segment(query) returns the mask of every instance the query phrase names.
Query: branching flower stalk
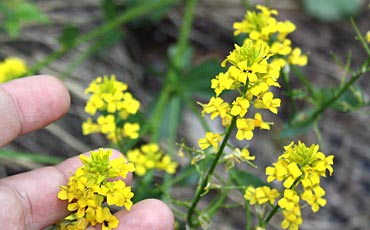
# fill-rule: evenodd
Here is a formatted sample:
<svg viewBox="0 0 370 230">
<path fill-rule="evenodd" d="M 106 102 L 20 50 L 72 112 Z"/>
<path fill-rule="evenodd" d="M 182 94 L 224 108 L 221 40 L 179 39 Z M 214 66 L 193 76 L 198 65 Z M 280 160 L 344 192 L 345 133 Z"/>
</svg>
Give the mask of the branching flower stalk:
<svg viewBox="0 0 370 230">
<path fill-rule="evenodd" d="M 187 221 L 190 227 L 194 226 L 193 225 L 193 220 L 192 218 L 194 214 L 194 211 L 202 195 L 205 191 L 206 186 L 207 187 L 220 158 L 229 139 L 232 131 L 235 128 L 236 118 L 235 116 L 231 122 L 231 123 L 226 132 L 225 136 L 215 157 L 205 176 L 202 179 L 202 180 L 198 186 L 192 203 L 187 213 Z"/>
<path fill-rule="evenodd" d="M 221 65 L 225 67 L 229 64 L 227 70 L 218 74 L 211 82 L 211 87 L 215 92 L 216 96 L 211 98 L 208 104 L 200 104 L 203 108 L 202 115 L 209 114 L 212 120 L 219 116 L 226 131 L 222 134 L 218 134 L 207 131 L 205 138 L 199 139 L 199 147 L 205 152 L 196 155 L 192 161 L 192 165 L 213 153 L 206 152 L 212 147 L 215 153 L 210 166 L 206 171 L 205 176 L 201 175 L 199 183 L 187 214 L 187 222 L 190 227 L 194 227 L 195 223 L 193 219 L 196 207 L 203 194 L 208 191 L 214 171 L 217 165 L 221 163 L 220 159 L 228 158 L 233 163 L 226 164 L 228 169 L 234 166 L 234 160 L 248 162 L 254 159 L 250 154 L 247 147 L 240 150 L 228 144 L 232 131 L 236 128 L 236 139 L 240 141 L 252 139 L 255 128 L 269 130 L 272 123 L 264 121 L 261 114 L 256 112 L 251 119 L 249 110 L 252 106 L 256 109 L 264 109 L 276 114 L 280 105 L 280 99 L 274 97 L 271 87 L 280 87 L 278 80 L 281 69 L 288 65 L 307 65 L 307 56 L 301 54 L 300 48 L 291 48 L 291 42 L 286 36 L 295 30 L 294 24 L 288 21 L 282 22 L 276 20 L 273 16 L 277 14 L 277 10 L 271 10 L 258 4 L 257 8 L 260 12 L 247 11 L 244 21 L 234 23 L 235 35 L 246 33 L 250 36 L 245 39 L 242 45 L 236 45 Z M 221 94 L 225 91 L 232 91 L 238 95 L 230 103 L 223 99 Z M 231 154 L 225 155 L 226 147 L 232 150 Z M 223 140 L 219 146 L 219 141 L 223 135 Z M 270 191 L 268 187 L 263 190 Z M 279 193 L 274 192 L 274 196 Z"/>
</svg>

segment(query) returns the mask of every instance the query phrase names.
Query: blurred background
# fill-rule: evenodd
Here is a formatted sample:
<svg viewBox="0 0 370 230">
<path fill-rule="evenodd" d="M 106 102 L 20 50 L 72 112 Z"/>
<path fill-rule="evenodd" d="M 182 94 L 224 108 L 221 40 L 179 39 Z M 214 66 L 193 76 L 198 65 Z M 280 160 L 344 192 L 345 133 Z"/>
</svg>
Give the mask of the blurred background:
<svg viewBox="0 0 370 230">
<path fill-rule="evenodd" d="M 43 129 L 18 138 L 0 150 L 0 177 L 5 177 L 47 165 L 55 164 L 64 159 L 109 144 L 102 135 L 82 136 L 81 123 L 89 116 L 83 111 L 87 96 L 83 92 L 89 83 L 98 76 L 115 74 L 118 79 L 126 82 L 134 96 L 140 100 L 144 111 L 152 105 L 163 84 L 164 76 L 169 65 L 170 47 L 177 41 L 184 10 L 184 1 L 138 0 L 63 0 L 39 0 L 27 1 L 0 1 L 0 61 L 11 56 L 23 59 L 35 72 L 57 76 L 64 81 L 71 94 L 72 104 L 68 114 L 60 120 Z M 370 125 L 368 102 L 370 89 L 367 73 L 358 82 L 358 90 L 366 103 L 352 107 L 350 112 L 333 109 L 326 110 L 318 123 L 321 138 L 313 131 L 298 134 L 289 139 L 304 141 L 308 144 L 320 142 L 323 153 L 335 155 L 334 173 L 332 178 L 325 179 L 323 185 L 326 190 L 327 205 L 316 214 L 304 208 L 302 229 L 342 230 L 369 230 L 370 222 Z M 271 7 L 279 11 L 278 19 L 292 21 L 298 29 L 290 36 L 293 43 L 309 55 L 309 64 L 301 70 L 305 76 L 319 88 L 327 89 L 339 85 L 346 73 L 338 63 L 345 62 L 350 54 L 352 69 L 357 70 L 366 58 L 366 53 L 357 38 L 349 18 L 352 16 L 362 35 L 370 29 L 370 1 L 360 0 L 305 0 L 268 1 Z M 210 0 L 198 0 L 189 42 L 190 61 L 194 71 L 193 79 L 203 83 L 193 95 L 194 100 L 203 102 L 212 94 L 209 81 L 220 69 L 219 65 L 233 48 L 234 42 L 232 23 L 243 19 L 246 8 L 266 1 Z M 289 105 L 284 104 L 284 97 L 278 89 L 276 94 L 283 98 L 278 117 L 269 117 L 275 124 L 271 132 L 258 132 L 250 145 L 251 153 L 257 157 L 255 175 L 264 178 L 264 167 L 273 163 L 289 140 L 279 136 L 289 112 Z M 194 115 L 180 103 L 176 119 L 181 122 L 174 136 L 164 132 L 161 140 L 164 145 L 173 140 L 178 143 L 183 139 L 191 146 L 196 146 L 198 139 L 204 135 L 204 131 Z M 245 216 L 243 210 L 235 208 L 219 212 L 210 229 L 243 229 Z M 96 28 L 114 24 L 121 15 L 127 15 L 117 27 L 101 32 L 94 40 L 89 37 Z M 173 191 L 175 198 L 191 194 L 192 189 L 176 188 Z M 137 8 L 145 5 L 158 7 L 136 16 Z M 277 217 L 269 227 L 279 229 L 281 220 Z M 292 77 L 292 86 L 301 87 L 299 81 Z M 243 199 L 237 194 L 230 194 L 230 199 Z M 310 105 L 303 102 L 299 106 L 303 111 Z M 81 39 L 76 41 L 76 36 L 90 34 Z M 170 148 L 177 157 L 176 146 Z M 174 115 L 169 107 L 167 116 Z"/>
</svg>

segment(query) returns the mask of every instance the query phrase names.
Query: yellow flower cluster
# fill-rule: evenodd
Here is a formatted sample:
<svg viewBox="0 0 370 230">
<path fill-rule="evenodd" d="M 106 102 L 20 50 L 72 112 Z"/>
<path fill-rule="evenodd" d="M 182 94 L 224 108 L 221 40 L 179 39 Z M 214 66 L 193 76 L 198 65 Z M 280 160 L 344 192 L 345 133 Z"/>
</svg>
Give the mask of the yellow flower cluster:
<svg viewBox="0 0 370 230">
<path fill-rule="evenodd" d="M 132 149 L 127 152 L 127 156 L 128 160 L 134 164 L 136 169 L 135 173 L 140 176 L 144 176 L 147 171 L 152 169 L 156 169 L 165 171 L 170 174 L 174 174 L 179 163 L 172 161 L 170 156 L 163 153 L 160 149 L 158 145 L 154 143 L 150 143 L 141 146 L 140 148 Z"/>
<path fill-rule="evenodd" d="M 260 12 L 251 11 L 247 11 L 244 20 L 240 22 L 235 22 L 233 26 L 235 30 L 234 35 L 244 34 L 248 34 L 250 39 L 257 41 L 261 40 L 269 44 L 271 48 L 271 52 L 275 55 L 272 61 L 278 63 L 282 68 L 288 64 L 303 66 L 307 64 L 308 60 L 307 56 L 302 54 L 300 48 L 292 48 L 291 44 L 292 44 L 291 40 L 286 37 L 296 29 L 295 25 L 289 21 L 279 21 L 273 17 L 278 14 L 277 10 L 273 10 L 261 5 L 257 5 L 256 8 Z"/>
<path fill-rule="evenodd" d="M 331 176 L 333 172 L 333 155 L 326 156 L 321 152 L 319 152 L 319 145 L 312 145 L 309 147 L 299 141 L 298 144 L 292 143 L 285 147 L 285 152 L 279 157 L 277 162 L 271 167 L 266 167 L 267 182 L 271 182 L 275 180 L 282 181 L 285 189 L 282 198 L 279 198 L 278 205 L 283 211 L 284 219 L 281 225 L 283 229 L 289 228 L 290 230 L 297 229 L 302 222 L 300 200 L 306 201 L 311 208 L 313 212 L 316 212 L 322 207 L 326 205 L 326 201 L 323 197 L 326 191 L 320 185 L 320 177 L 325 177 L 328 170 Z M 252 189 L 248 188 L 245 193 L 245 198 L 251 202 L 260 204 L 266 202 L 265 200 L 269 198 L 270 203 L 273 204 L 272 198 L 276 199 L 280 196 L 274 191 L 272 196 L 271 191 L 262 188 L 256 188 L 254 193 Z M 259 189 L 259 193 L 256 192 Z"/>
<path fill-rule="evenodd" d="M 11 57 L 6 59 L 2 62 L 0 62 L 0 83 L 3 83 L 22 76 L 23 75 L 27 72 L 27 66 L 25 62 L 21 59 L 13 57 Z"/>
<path fill-rule="evenodd" d="M 211 119 L 215 119 L 216 117 L 220 117 L 225 127 L 230 125 L 233 117 L 236 117 L 236 126 L 238 130 L 235 137 L 239 140 L 250 140 L 253 136 L 253 130 L 257 127 L 261 129 L 270 129 L 269 123 L 263 121 L 261 113 L 256 113 L 253 118 L 247 118 L 248 112 L 252 106 L 257 109 L 267 109 L 276 114 L 277 109 L 280 105 L 280 99 L 273 97 L 273 93 L 269 90 L 270 86 L 279 87 L 277 82 L 280 72 L 280 66 L 275 63 L 269 63 L 268 59 L 273 55 L 270 51 L 270 47 L 265 42 L 248 39 L 242 46 L 235 45 L 235 49 L 229 54 L 222 64 L 224 67 L 228 62 L 230 65 L 226 72 L 219 73 L 211 82 L 211 88 L 214 89 L 216 96 L 211 98 L 208 104 L 202 104 L 203 108 L 202 114 L 210 114 Z M 202 139 L 200 143 L 202 149 L 206 148 L 207 143 L 215 148 L 220 138 L 209 138 L 210 134 L 206 134 L 205 139 Z M 230 104 L 221 97 L 222 92 L 232 90 L 239 93 Z"/>
<path fill-rule="evenodd" d="M 62 200 L 68 200 L 68 210 L 74 212 L 75 217 L 74 221 L 70 221 L 66 229 L 85 229 L 89 226 L 94 226 L 101 223 L 103 230 L 108 230 L 118 227 L 119 221 L 115 216 L 111 214 L 110 209 L 103 204 L 111 205 L 123 206 L 129 211 L 132 205 L 131 199 L 134 195 L 131 191 L 131 187 L 126 185 L 122 180 L 117 180 L 118 177 L 125 178 L 129 172 L 133 172 L 135 169 L 133 163 L 128 163 L 126 159 L 121 156 L 115 159 L 109 160 L 112 151 L 108 149 L 98 149 L 100 150 L 90 152 L 90 157 L 80 154 L 80 160 L 84 165 L 77 169 L 75 174 L 70 177 L 67 187 L 62 185 L 57 197 Z M 67 220 L 72 219 L 67 217 Z"/>
<path fill-rule="evenodd" d="M 135 115 L 138 111 L 141 103 L 133 97 L 131 93 L 127 91 L 128 86 L 124 83 L 116 80 L 115 76 L 113 74 L 110 78 L 106 76 L 100 77 L 93 81 L 85 91 L 86 94 L 90 93 L 91 95 L 85 107 L 85 111 L 92 116 L 95 116 L 99 111 L 100 113 L 95 121 L 90 116 L 82 125 L 82 129 L 84 136 L 93 133 L 104 133 L 108 139 L 114 143 L 117 143 L 125 138 L 134 139 L 138 138 L 139 136 L 140 125 L 135 122 L 128 122 L 130 115 Z"/>
<path fill-rule="evenodd" d="M 244 196 L 245 199 L 249 201 L 250 205 L 252 205 L 256 204 L 260 205 L 264 204 L 268 202 L 272 205 L 274 205 L 275 201 L 280 195 L 279 191 L 276 189 L 271 189 L 270 187 L 266 186 L 258 187 L 256 188 L 252 186 L 249 186 L 246 190 Z"/>
</svg>

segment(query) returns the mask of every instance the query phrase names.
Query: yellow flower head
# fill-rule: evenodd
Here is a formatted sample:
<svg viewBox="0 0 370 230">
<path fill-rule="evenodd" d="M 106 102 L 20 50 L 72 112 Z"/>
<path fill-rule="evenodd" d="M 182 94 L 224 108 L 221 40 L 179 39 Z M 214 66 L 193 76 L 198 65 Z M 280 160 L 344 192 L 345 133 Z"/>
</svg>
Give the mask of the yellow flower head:
<svg viewBox="0 0 370 230">
<path fill-rule="evenodd" d="M 27 72 L 27 66 L 25 62 L 21 59 L 13 57 L 9 57 L 2 62 L 0 62 L 0 83 L 3 83 L 22 76 L 23 75 Z"/>
<path fill-rule="evenodd" d="M 270 52 L 275 55 L 272 59 L 282 67 L 288 64 L 303 66 L 307 64 L 308 59 L 306 55 L 302 55 L 300 49 L 291 47 L 291 40 L 287 39 L 287 36 L 291 33 L 295 31 L 296 27 L 291 21 L 279 21 L 274 18 L 278 13 L 276 10 L 272 10 L 257 4 L 256 8 L 260 12 L 248 11 L 247 12 L 243 21 L 234 23 L 235 35 L 243 33 L 248 34 L 250 39 L 257 41 L 261 40 L 272 45 Z"/>
<path fill-rule="evenodd" d="M 90 116 L 82 125 L 82 130 L 84 135 L 101 132 L 106 135 L 107 138 L 114 143 L 117 143 L 123 140 L 124 138 L 135 139 L 139 137 L 140 124 L 126 121 L 129 119 L 130 115 L 134 115 L 139 111 L 140 103 L 133 97 L 131 93 L 127 92 L 127 86 L 124 82 L 117 81 L 113 74 L 110 78 L 106 76 L 102 77 L 99 77 L 93 81 L 84 92 L 92 95 L 87 102 L 84 110 L 91 116 L 97 117 L 96 122 Z M 97 116 L 96 115 L 99 111 L 101 115 Z"/>
<path fill-rule="evenodd" d="M 131 199 L 134 195 L 131 191 L 131 187 L 126 185 L 122 180 L 116 180 L 119 178 L 126 178 L 127 174 L 135 170 L 134 165 L 121 156 L 115 159 L 110 160 L 112 151 L 108 149 L 98 149 L 100 150 L 90 152 L 90 156 L 80 155 L 80 159 L 83 165 L 77 169 L 75 174 L 70 177 L 67 187 L 62 185 L 57 197 L 62 200 L 68 200 L 68 210 L 75 213 L 68 217 L 63 221 L 71 227 L 77 227 L 77 229 L 85 229 L 89 226 L 94 226 L 101 223 L 103 229 L 112 229 L 117 227 L 119 223 L 118 219 L 112 215 L 108 207 L 103 206 L 106 201 L 108 205 L 123 206 L 129 211 L 132 205 Z"/>
<path fill-rule="evenodd" d="M 219 143 L 222 139 L 222 136 L 220 134 L 209 132 L 207 132 L 204 138 L 199 139 L 198 143 L 200 148 L 203 150 L 204 150 L 211 146 L 216 150 L 217 150 Z"/>
<path fill-rule="evenodd" d="M 251 205 L 258 204 L 260 205 L 268 202 L 272 205 L 274 204 L 276 199 L 280 196 L 280 194 L 277 189 L 271 189 L 270 187 L 266 186 L 259 187 L 255 188 L 253 186 L 249 186 L 246 190 L 244 196 L 245 199 L 249 201 Z"/>
<path fill-rule="evenodd" d="M 140 176 L 144 176 L 147 171 L 153 169 L 157 169 L 165 171 L 170 174 L 174 174 L 178 165 L 177 162 L 172 161 L 170 157 L 161 152 L 158 145 L 154 143 L 150 143 L 144 145 L 139 148 L 130 150 L 127 152 L 127 156 L 128 160 L 134 164 L 136 169 L 136 174 Z"/>
<path fill-rule="evenodd" d="M 328 171 L 331 176 L 333 172 L 333 155 L 326 156 L 321 152 L 319 152 L 319 146 L 315 145 L 307 146 L 300 141 L 296 144 L 292 141 L 288 146 L 284 147 L 285 151 L 272 166 L 266 168 L 267 181 L 271 182 L 275 180 L 282 181 L 285 189 L 283 198 L 279 200 L 278 204 L 283 210 L 283 214 L 285 218 L 282 224 L 283 228 L 297 229 L 302 222 L 299 204 L 300 200 L 306 201 L 311 208 L 313 212 L 317 212 L 322 207 L 326 205 L 326 201 L 323 197 L 325 194 L 325 190 L 320 185 L 320 176 L 326 176 L 326 171 Z M 301 187 L 303 191 L 298 193 Z"/>
</svg>

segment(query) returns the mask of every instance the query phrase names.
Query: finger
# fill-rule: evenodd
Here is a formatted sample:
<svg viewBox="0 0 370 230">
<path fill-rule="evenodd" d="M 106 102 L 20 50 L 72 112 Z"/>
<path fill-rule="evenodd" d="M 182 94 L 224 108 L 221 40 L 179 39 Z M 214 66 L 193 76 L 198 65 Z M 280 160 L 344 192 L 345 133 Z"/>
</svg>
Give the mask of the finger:
<svg viewBox="0 0 370 230">
<path fill-rule="evenodd" d="M 174 230 L 174 217 L 172 212 L 168 206 L 160 200 L 152 199 L 147 199 L 137 203 L 133 205 L 130 211 L 124 210 L 118 211 L 115 215 L 120 221 L 119 227 L 116 229 L 135 230 L 147 229 L 156 230 Z"/>
<path fill-rule="evenodd" d="M 78 157 L 73 157 L 53 167 L 47 167 L 9 177 L 4 179 L 0 180 L 0 206 L 2 211 L 6 211 L 6 213 L 0 213 L 0 222 L 4 227 L 4 223 L 10 223 L 9 226 L 16 226 L 21 224 L 26 229 L 41 229 L 52 224 L 68 215 L 67 206 L 67 202 L 59 200 L 57 197 L 61 185 L 66 185 L 70 176 L 75 172 L 77 168 L 82 165 Z M 122 155 L 118 151 L 112 150 L 112 159 Z M 126 184 L 130 184 L 132 179 L 132 174 L 129 174 L 125 180 Z"/>
<path fill-rule="evenodd" d="M 6 130 L 6 132 L 1 132 L 0 137 L 0 146 L 7 144 L 19 135 L 41 128 L 58 119 L 68 111 L 70 103 L 70 99 L 68 91 L 61 81 L 53 77 L 40 75 L 18 79 L 0 85 L 0 111 L 2 111 L 0 118 L 0 130 Z"/>
</svg>

